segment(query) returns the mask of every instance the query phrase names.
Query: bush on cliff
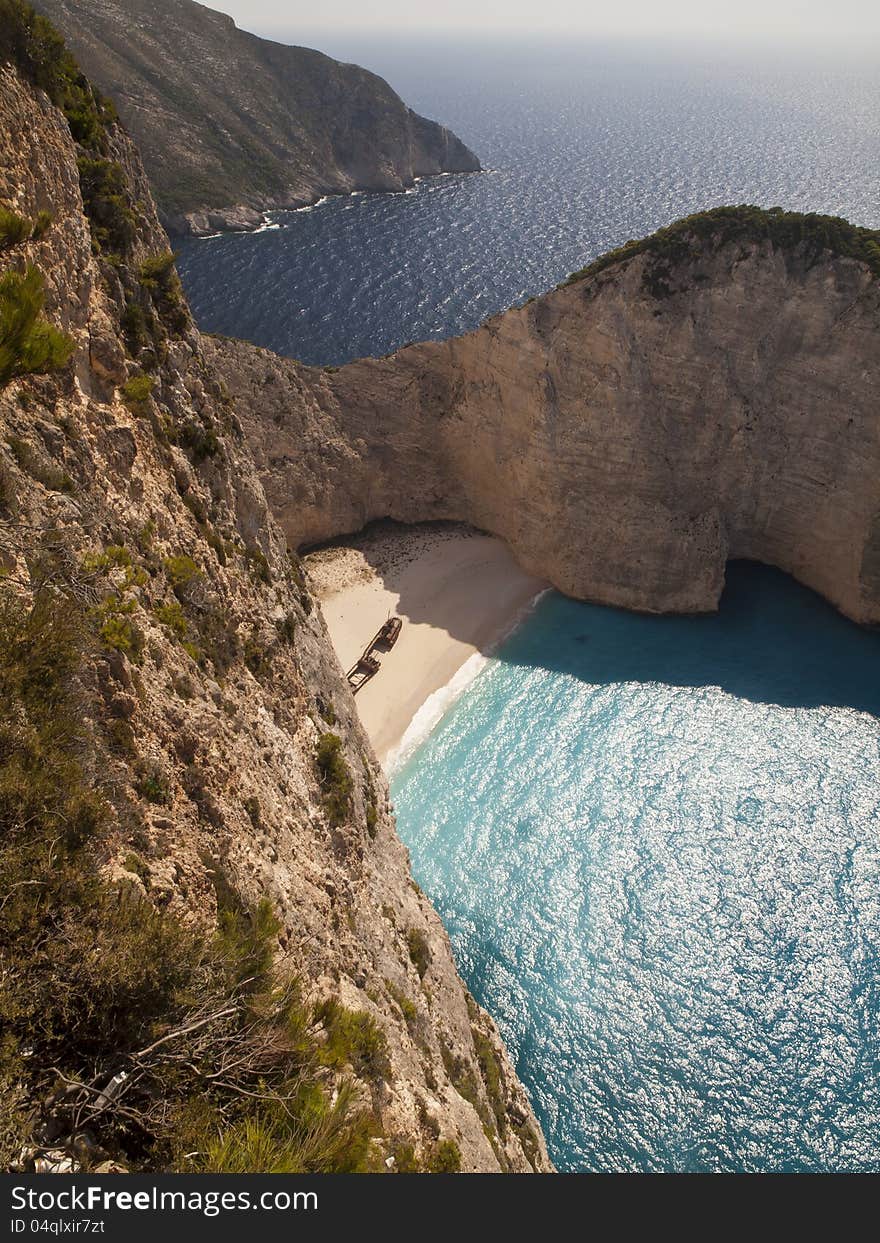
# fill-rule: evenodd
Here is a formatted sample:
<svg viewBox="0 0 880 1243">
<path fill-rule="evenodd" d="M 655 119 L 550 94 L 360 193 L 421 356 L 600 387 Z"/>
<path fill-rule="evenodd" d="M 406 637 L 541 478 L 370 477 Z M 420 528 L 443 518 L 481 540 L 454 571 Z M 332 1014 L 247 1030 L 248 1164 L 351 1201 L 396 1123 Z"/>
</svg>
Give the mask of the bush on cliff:
<svg viewBox="0 0 880 1243">
<path fill-rule="evenodd" d="M 340 737 L 330 732 L 321 735 L 318 741 L 316 756 L 316 763 L 322 794 L 322 801 L 331 826 L 336 827 L 344 823 L 350 813 L 353 782 L 344 754 Z"/>
<path fill-rule="evenodd" d="M 50 325 L 42 316 L 44 289 L 42 277 L 36 269 L 31 267 L 23 274 L 11 271 L 0 276 L 0 386 L 14 377 L 32 373 L 40 374 L 61 368 L 68 362 L 75 348 L 73 339 Z"/>
<path fill-rule="evenodd" d="M 133 242 L 136 230 L 135 216 L 129 200 L 124 172 L 117 162 L 100 157 L 82 156 L 77 161 L 84 208 L 90 222 L 94 243 L 98 249 L 120 255 L 125 254 Z"/>
<path fill-rule="evenodd" d="M 0 205 L 0 249 L 8 249 L 18 245 L 27 240 L 31 235 L 32 223 L 29 218 L 21 216 L 5 208 Z"/>
</svg>

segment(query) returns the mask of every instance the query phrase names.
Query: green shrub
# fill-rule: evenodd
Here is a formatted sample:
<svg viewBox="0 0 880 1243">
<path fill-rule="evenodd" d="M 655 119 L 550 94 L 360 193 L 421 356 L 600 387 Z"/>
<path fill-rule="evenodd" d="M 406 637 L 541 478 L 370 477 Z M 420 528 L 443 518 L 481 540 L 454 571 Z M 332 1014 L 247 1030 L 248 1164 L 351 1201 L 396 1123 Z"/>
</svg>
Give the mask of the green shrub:
<svg viewBox="0 0 880 1243">
<path fill-rule="evenodd" d="M 437 1144 L 431 1156 L 428 1167 L 430 1173 L 459 1173 L 461 1169 L 461 1154 L 458 1145 L 453 1140 L 443 1140 Z"/>
<path fill-rule="evenodd" d="M 294 643 L 296 634 L 296 615 L 292 612 L 287 614 L 276 622 L 276 628 L 280 639 L 286 643 L 291 645 Z M 328 720 L 328 724 L 335 724 L 335 713 L 333 722 Z"/>
<path fill-rule="evenodd" d="M 52 214 L 46 210 L 41 210 L 37 214 L 33 222 L 31 233 L 32 240 L 39 240 L 43 238 L 52 226 L 53 220 Z"/>
<path fill-rule="evenodd" d="M 108 573 L 115 569 L 129 569 L 133 565 L 131 554 L 124 545 L 109 545 L 100 552 L 87 553 L 82 559 L 82 568 L 87 573 Z"/>
<path fill-rule="evenodd" d="M 194 463 L 199 464 L 205 460 L 216 456 L 220 449 L 220 441 L 213 427 L 207 426 L 192 420 L 183 425 L 178 434 L 179 443 L 188 451 Z"/>
<path fill-rule="evenodd" d="M 87 848 L 108 819 L 109 808 L 84 771 L 80 758 L 93 747 L 80 672 L 88 628 L 70 601 L 41 596 L 28 612 L 13 598 L 3 597 L 0 603 L 0 890 L 5 896 L 0 908 L 0 1024 L 4 1027 L 0 1064 L 17 1050 L 29 1050 L 24 1080 L 54 1064 L 86 1068 L 100 1047 L 119 1045 L 176 979 L 175 933 L 134 901 L 101 883 Z"/>
<path fill-rule="evenodd" d="M 324 733 L 319 736 L 316 757 L 316 763 L 322 794 L 322 802 L 330 824 L 334 827 L 343 824 L 350 814 L 353 782 L 343 751 L 341 739 L 333 733 Z"/>
<path fill-rule="evenodd" d="M 267 675 L 271 668 L 271 652 L 254 636 L 249 636 L 243 645 L 243 656 L 246 666 L 255 677 L 261 677 Z"/>
<path fill-rule="evenodd" d="M 172 589 L 178 597 L 183 596 L 202 576 L 202 572 L 193 560 L 188 555 L 174 555 L 164 559 L 163 567 Z"/>
<path fill-rule="evenodd" d="M 217 677 L 222 677 L 237 659 L 240 654 L 240 643 L 235 624 L 224 610 L 214 607 L 204 607 L 198 614 L 198 631 L 200 651 L 196 658 L 201 665 L 206 660 L 211 663 Z"/>
<path fill-rule="evenodd" d="M 107 736 L 111 746 L 121 755 L 128 759 L 136 758 L 136 749 L 134 731 L 128 720 L 124 718 L 114 718 L 107 723 L 106 730 Z"/>
<path fill-rule="evenodd" d="M 138 271 L 138 280 L 144 287 L 152 290 L 160 288 L 167 283 L 170 275 L 173 271 L 176 257 L 174 253 L 169 251 L 151 257 L 142 262 Z"/>
<path fill-rule="evenodd" d="M 234 889 L 224 877 L 218 875 L 215 879 L 218 903 L 218 930 L 216 940 L 218 952 L 226 963 L 228 971 L 237 985 L 246 984 L 249 988 L 264 979 L 271 970 L 275 940 L 281 927 L 267 898 L 261 899 L 255 907 L 250 907 L 238 899 Z"/>
<path fill-rule="evenodd" d="M 128 252 L 136 233 L 136 218 L 129 196 L 124 172 L 120 164 L 102 157 L 80 156 L 77 161 L 84 208 L 89 220 L 93 241 L 98 250 L 124 256 Z"/>
<path fill-rule="evenodd" d="M 200 1170 L 207 1173 L 243 1174 L 255 1171 L 276 1174 L 300 1174 L 314 1172 L 356 1172 L 364 1169 L 372 1130 L 368 1116 L 362 1112 L 352 1119 L 353 1091 L 351 1085 L 344 1084 L 332 1104 L 316 1082 L 302 1084 L 286 1108 L 264 1109 L 226 1131 L 209 1145 Z"/>
<path fill-rule="evenodd" d="M 212 550 L 221 566 L 227 565 L 227 548 L 222 538 L 218 535 L 214 529 L 207 524 L 203 524 L 201 528 L 202 534 L 207 544 Z"/>
<path fill-rule="evenodd" d="M 395 1161 L 394 1172 L 401 1174 L 415 1174 L 424 1172 L 417 1157 L 414 1147 L 411 1143 L 400 1142 L 392 1146 L 392 1154 Z"/>
<path fill-rule="evenodd" d="M 111 593 L 93 610 L 98 622 L 98 631 L 101 642 L 105 648 L 118 651 L 138 664 L 142 657 L 145 645 L 145 636 L 132 617 L 137 608 L 135 599 L 126 599 L 121 591 Z"/>
<path fill-rule="evenodd" d="M 488 1134 L 492 1119 L 480 1098 L 477 1082 L 468 1065 L 460 1055 L 453 1054 L 441 1038 L 440 1043 L 441 1056 L 448 1076 L 457 1092 L 475 1108 Z"/>
<path fill-rule="evenodd" d="M 413 928 L 407 932 L 407 945 L 410 957 L 420 977 L 423 978 L 431 962 L 431 954 L 427 940 L 421 930 Z"/>
<path fill-rule="evenodd" d="M 246 550 L 246 556 L 252 571 L 257 580 L 268 585 L 272 584 L 272 576 L 270 567 L 267 559 L 264 553 L 258 547 L 251 547 Z"/>
<path fill-rule="evenodd" d="M 324 1029 L 326 1041 L 321 1050 L 321 1057 L 325 1065 L 340 1069 L 350 1065 L 358 1077 L 377 1083 L 387 1080 L 391 1072 L 386 1035 L 367 1012 L 349 1010 L 332 998 L 316 1005 L 314 1016 Z"/>
<path fill-rule="evenodd" d="M 410 1030 L 414 1028 L 418 1019 L 418 1011 L 415 1003 L 400 990 L 395 987 L 391 981 L 386 980 L 386 989 L 398 1007 Z"/>
<path fill-rule="evenodd" d="M 150 871 L 147 865 L 141 857 L 135 852 L 130 852 L 123 858 L 123 865 L 125 870 L 137 876 L 141 880 L 145 887 L 149 887 L 150 881 Z"/>
<path fill-rule="evenodd" d="M 75 348 L 75 343 L 72 338 L 52 327 L 41 315 L 44 299 L 43 279 L 37 269 L 29 267 L 24 274 L 8 272 L 0 276 L 0 387 L 14 377 L 32 373 L 43 374 L 66 366 Z"/>
<path fill-rule="evenodd" d="M 141 660 L 144 648 L 144 636 L 139 628 L 129 617 L 113 612 L 101 624 L 99 633 L 102 643 L 106 648 L 118 651 L 137 663 Z"/>
<path fill-rule="evenodd" d="M 125 337 L 126 347 L 130 355 L 137 356 L 152 340 L 152 335 L 150 331 L 146 312 L 140 304 L 132 300 L 128 300 L 120 317 L 120 325 Z"/>
<path fill-rule="evenodd" d="M 163 772 L 157 765 L 148 763 L 140 766 L 135 787 L 139 795 L 152 804 L 167 805 L 171 800 L 171 791 L 167 778 Z"/>
<path fill-rule="evenodd" d="M 74 490 L 73 480 L 65 471 L 46 458 L 43 454 L 38 453 L 28 442 L 14 436 L 7 438 L 7 443 L 19 467 L 32 478 L 51 491 L 70 493 Z"/>
<path fill-rule="evenodd" d="M 31 238 L 33 225 L 31 220 L 8 209 L 0 206 L 0 249 L 9 249 Z"/>
<path fill-rule="evenodd" d="M 181 675 L 175 675 L 172 679 L 172 687 L 175 693 L 182 699 L 186 701 L 192 700 L 195 694 L 195 690 L 192 680 L 185 674 Z"/>
<path fill-rule="evenodd" d="M 0 250 L 9 249 L 30 239 L 39 240 L 48 232 L 53 220 L 52 213 L 42 209 L 33 220 L 0 206 Z"/>
<path fill-rule="evenodd" d="M 188 317 L 181 284 L 175 266 L 176 255 L 169 251 L 150 257 L 141 264 L 139 270 L 139 282 L 142 288 L 148 292 L 159 316 L 172 333 L 182 334 L 188 328 Z"/>
<path fill-rule="evenodd" d="M 524 1122 L 514 1128 L 523 1150 L 525 1156 L 532 1168 L 537 1171 L 540 1154 L 540 1146 L 534 1131 L 528 1123 Z"/>
<path fill-rule="evenodd" d="M 175 601 L 159 605 L 154 608 L 154 614 L 161 623 L 169 628 L 177 638 L 182 639 L 186 637 L 189 627 L 179 601 Z"/>
<path fill-rule="evenodd" d="M 507 1129 L 503 1074 L 499 1058 L 491 1041 L 479 1028 L 472 1026 L 471 1031 L 481 1075 L 496 1121 L 499 1134 L 503 1137 Z"/>
<path fill-rule="evenodd" d="M 120 391 L 123 402 L 133 411 L 138 412 L 148 400 L 154 388 L 154 379 L 144 374 L 138 374 L 131 377 L 121 386 Z"/>
<path fill-rule="evenodd" d="M 378 829 L 379 813 L 377 793 L 371 777 L 369 766 L 364 756 L 361 756 L 364 774 L 364 789 L 365 825 L 370 838 L 375 839 Z"/>
</svg>

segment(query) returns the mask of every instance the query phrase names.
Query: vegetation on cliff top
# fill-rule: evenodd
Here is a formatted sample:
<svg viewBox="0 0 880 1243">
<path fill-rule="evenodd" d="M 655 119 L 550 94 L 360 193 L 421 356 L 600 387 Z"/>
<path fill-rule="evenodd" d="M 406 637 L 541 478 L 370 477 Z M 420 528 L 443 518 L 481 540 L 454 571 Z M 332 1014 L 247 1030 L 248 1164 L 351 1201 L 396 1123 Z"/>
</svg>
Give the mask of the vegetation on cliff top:
<svg viewBox="0 0 880 1243">
<path fill-rule="evenodd" d="M 718 247 L 731 242 L 758 243 L 769 241 L 776 250 L 800 248 L 808 259 L 815 260 L 824 252 L 856 260 L 866 265 L 876 277 L 880 277 L 880 231 L 852 225 L 843 218 L 811 213 L 786 212 L 779 208 L 764 209 L 749 205 L 719 207 L 688 216 L 642 239 L 632 240 L 600 257 L 568 277 L 563 286 L 583 280 L 638 255 L 647 254 L 667 265 L 684 259 L 693 252 L 696 243 L 711 242 Z M 662 278 L 669 273 L 654 273 L 652 292 L 664 293 Z"/>
</svg>

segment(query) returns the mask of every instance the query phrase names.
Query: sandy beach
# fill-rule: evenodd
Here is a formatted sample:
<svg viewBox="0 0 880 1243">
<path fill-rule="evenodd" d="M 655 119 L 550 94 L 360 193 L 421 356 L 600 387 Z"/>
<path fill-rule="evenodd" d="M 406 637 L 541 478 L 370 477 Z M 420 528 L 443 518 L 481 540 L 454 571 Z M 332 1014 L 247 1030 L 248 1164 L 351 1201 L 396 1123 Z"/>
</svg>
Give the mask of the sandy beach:
<svg viewBox="0 0 880 1243">
<path fill-rule="evenodd" d="M 402 743 L 409 744 L 415 731 L 424 733 L 474 673 L 546 584 L 521 570 L 504 542 L 457 524 L 432 524 L 411 528 L 384 522 L 357 536 L 306 555 L 304 562 L 343 670 L 350 668 L 380 626 L 392 614 L 404 619 L 401 635 L 393 649 L 382 655 L 380 672 L 356 695 L 359 714 L 381 762 L 388 770 L 399 756 Z"/>
</svg>

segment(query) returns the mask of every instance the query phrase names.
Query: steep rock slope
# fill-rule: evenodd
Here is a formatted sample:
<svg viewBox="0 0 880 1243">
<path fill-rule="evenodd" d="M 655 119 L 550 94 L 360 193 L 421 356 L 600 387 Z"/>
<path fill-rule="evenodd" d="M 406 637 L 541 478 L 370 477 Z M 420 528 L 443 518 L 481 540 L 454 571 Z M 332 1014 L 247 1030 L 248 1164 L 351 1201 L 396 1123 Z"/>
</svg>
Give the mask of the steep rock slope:
<svg viewBox="0 0 880 1243">
<path fill-rule="evenodd" d="M 0 885 L 0 1013 L 5 1033 L 0 1055 L 0 1159 L 67 1169 L 108 1154 L 128 1165 L 181 1162 L 187 1168 L 255 1168 L 247 1136 L 228 1147 L 224 1124 L 241 1116 L 243 1097 L 222 1094 L 218 1066 L 234 1078 L 246 1066 L 263 1084 L 288 1044 L 309 1067 L 332 1110 L 298 1080 L 295 1111 L 305 1112 L 312 1149 L 348 1101 L 347 1076 L 371 1138 L 359 1166 L 480 1170 L 550 1168 L 540 1131 L 491 1021 L 465 993 L 439 918 L 411 878 L 407 853 L 396 835 L 386 787 L 296 560 L 272 519 L 233 405 L 208 361 L 187 311 L 138 158 L 125 133 L 63 62 L 51 88 L 66 114 L 9 63 L 0 66 L 0 663 Z M 265 1037 L 269 1000 L 248 1000 L 266 968 L 264 946 L 299 983 L 304 1002 Z M 229 974 L 233 931 L 239 968 L 224 1006 L 192 1010 L 193 972 Z M 174 940 L 187 930 L 211 937 L 220 913 L 220 939 L 210 969 Z M 44 279 L 46 320 L 28 319 L 21 278 L 31 270 Z M 280 1168 L 299 1168 L 303 1137 L 277 1138 L 269 1146 Z M 149 945 L 178 946 L 181 978 L 154 978 L 173 966 Z M 70 829 L 70 806 L 52 807 L 75 794 L 81 831 Z M 194 1012 L 205 1046 L 186 1046 Z M 71 665 L 73 639 L 85 649 L 79 673 Z M 329 1156 L 311 1153 L 305 1167 L 326 1168 Z M 44 792 L 36 773 L 63 772 Z M 227 1045 L 210 1043 L 222 1019 Z M 32 824 L 59 825 L 41 840 Z M 18 770 L 32 753 L 36 769 Z"/>
<path fill-rule="evenodd" d="M 648 611 L 702 611 L 716 608 L 727 558 L 751 558 L 780 567 L 821 593 L 857 622 L 880 623 L 880 247 L 877 235 L 834 220 L 731 207 L 697 216 L 601 260 L 560 288 L 453 341 L 414 345 L 386 359 L 358 361 L 339 370 L 308 369 L 240 342 L 212 341 L 208 347 L 236 398 L 273 509 L 294 546 L 333 537 L 381 516 L 408 522 L 442 518 L 462 519 L 503 537 L 524 566 L 573 596 Z"/>
<path fill-rule="evenodd" d="M 221 227 L 253 227 L 267 208 L 300 206 L 322 195 L 358 189 L 388 191 L 411 185 L 415 176 L 479 170 L 479 160 L 449 129 L 411 112 L 384 80 L 360 67 L 338 62 L 316 51 L 273 43 L 237 29 L 231 18 L 188 0 L 40 0 L 38 6 L 61 30 L 92 82 L 113 98 L 140 149 L 164 220 L 174 229 L 208 232 Z"/>
</svg>

